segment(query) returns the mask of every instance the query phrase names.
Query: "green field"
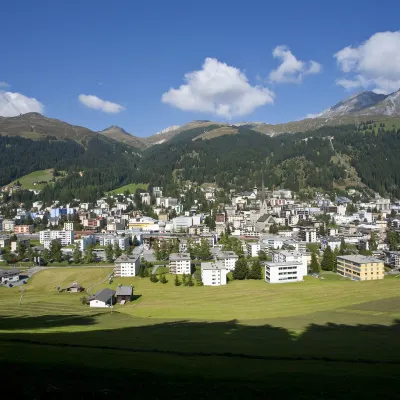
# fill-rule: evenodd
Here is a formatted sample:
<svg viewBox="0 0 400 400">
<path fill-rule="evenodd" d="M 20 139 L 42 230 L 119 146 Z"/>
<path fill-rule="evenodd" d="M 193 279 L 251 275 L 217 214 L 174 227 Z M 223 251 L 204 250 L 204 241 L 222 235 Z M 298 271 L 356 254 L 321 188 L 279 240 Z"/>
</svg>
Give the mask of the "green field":
<svg viewBox="0 0 400 400">
<path fill-rule="evenodd" d="M 108 194 L 123 194 L 125 191 L 130 190 L 128 191 L 132 194 L 134 194 L 138 188 L 139 189 L 147 190 L 149 185 L 148 184 L 140 183 L 133 183 L 126 185 L 108 192 Z"/>
<path fill-rule="evenodd" d="M 32 183 L 39 181 L 44 181 L 48 182 L 52 180 L 53 178 L 53 171 L 52 169 L 49 169 L 45 170 L 41 170 L 33 172 L 22 177 L 12 182 L 12 184 L 16 184 L 17 180 L 21 183 L 23 189 L 34 189 L 39 190 L 43 189 L 46 184 L 43 184 L 35 185 Z"/>
<path fill-rule="evenodd" d="M 100 283 L 112 270 L 105 268 L 55 268 L 36 273 L 26 286 L 21 306 L 19 288 L 0 288 L 0 361 L 12 364 L 14 370 L 35 362 L 35 368 L 45 368 L 44 375 L 50 378 L 49 369 L 54 372 L 54 380 L 67 368 L 86 368 L 81 374 L 94 385 L 99 385 L 95 372 L 99 369 L 113 376 L 113 386 L 127 374 L 134 374 L 150 385 L 166 381 L 185 391 L 204 391 L 211 379 L 215 394 L 224 397 L 229 393 L 235 398 L 249 390 L 255 396 L 267 386 L 271 391 L 293 397 L 294 391 L 301 390 L 314 398 L 329 398 L 327 390 L 334 392 L 334 397 L 356 398 L 366 381 L 372 380 L 363 394 L 365 398 L 373 394 L 376 385 L 382 397 L 391 398 L 391 385 L 395 383 L 400 371 L 400 324 L 400 278 L 391 277 L 381 281 L 355 282 L 347 280 L 305 278 L 305 282 L 279 285 L 270 285 L 262 281 L 234 281 L 223 287 L 175 287 L 173 276 L 168 275 L 168 284 L 153 283 L 143 278 L 118 278 L 112 284 Z M 80 294 L 57 293 L 56 287 L 68 285 L 77 281 L 92 292 L 104 287 L 133 284 L 135 300 L 125 306 L 117 305 L 112 310 L 92 309 L 79 303 Z M 292 374 L 290 386 L 284 384 L 288 373 Z M 234 386 L 236 393 L 229 392 Z"/>
</svg>

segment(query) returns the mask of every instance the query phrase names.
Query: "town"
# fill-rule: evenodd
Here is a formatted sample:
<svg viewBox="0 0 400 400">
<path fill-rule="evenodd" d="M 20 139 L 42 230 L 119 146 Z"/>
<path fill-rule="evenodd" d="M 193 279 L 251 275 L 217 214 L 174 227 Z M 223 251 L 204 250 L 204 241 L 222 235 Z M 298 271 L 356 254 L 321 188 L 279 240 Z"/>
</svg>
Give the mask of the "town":
<svg viewBox="0 0 400 400">
<path fill-rule="evenodd" d="M 7 215 L 0 215 L 0 262 L 10 268 L 1 271 L 1 284 L 11 287 L 27 280 L 18 269 L 22 267 L 114 265 L 112 277 L 147 277 L 153 282 L 166 282 L 165 274 L 174 275 L 174 285 L 199 286 L 223 286 L 233 280 L 262 279 L 271 284 L 301 282 L 308 275 L 320 280 L 336 275 L 346 279 L 357 281 L 384 279 L 386 274 L 400 274 L 400 253 L 398 249 L 400 242 L 400 220 L 397 216 L 400 205 L 377 195 L 368 201 L 352 200 L 360 197 L 360 193 L 350 189 L 347 196 L 330 197 L 317 192 L 313 199 L 301 200 L 292 191 L 283 189 L 265 189 L 264 184 L 247 191 L 225 193 L 214 185 L 203 185 L 199 187 L 187 182 L 178 198 L 164 196 L 162 187 L 152 187 L 147 190 L 139 189 L 134 193 L 113 193 L 101 198 L 94 204 L 82 203 L 77 199 L 71 204 L 60 205 L 57 201 L 47 208 L 39 201 L 33 202 L 31 209 L 26 209 L 23 204 L 16 204 L 12 210 L 7 203 Z M 4 195 L 19 188 L 13 186 L 3 188 Z M 190 195 L 191 203 L 184 199 Z M 104 307 L 111 305 L 103 302 Z"/>
</svg>

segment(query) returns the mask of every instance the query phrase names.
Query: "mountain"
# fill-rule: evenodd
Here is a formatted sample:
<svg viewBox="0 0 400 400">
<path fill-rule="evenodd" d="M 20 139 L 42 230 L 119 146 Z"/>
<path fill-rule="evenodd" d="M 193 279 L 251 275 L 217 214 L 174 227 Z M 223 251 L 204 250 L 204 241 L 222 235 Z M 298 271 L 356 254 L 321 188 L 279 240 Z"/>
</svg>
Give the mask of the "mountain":
<svg viewBox="0 0 400 400">
<path fill-rule="evenodd" d="M 346 99 L 341 101 L 333 106 L 325 110 L 316 116 L 316 118 L 327 118 L 340 117 L 352 114 L 359 114 L 365 110 L 375 105 L 388 97 L 388 96 L 381 94 L 377 94 L 371 91 L 364 91 L 353 95 Z M 371 115 L 371 112 L 368 112 L 368 115 Z M 376 114 L 374 111 L 372 114 Z"/>
<path fill-rule="evenodd" d="M 363 110 L 358 114 L 362 115 L 384 115 L 393 117 L 400 116 L 400 89 L 398 91 L 386 96 L 383 100 L 368 108 Z"/>
<path fill-rule="evenodd" d="M 148 147 L 148 145 L 145 138 L 139 138 L 127 132 L 123 128 L 113 125 L 103 130 L 98 132 L 100 134 L 113 139 L 117 141 L 131 146 L 140 149 L 144 149 Z"/>
</svg>

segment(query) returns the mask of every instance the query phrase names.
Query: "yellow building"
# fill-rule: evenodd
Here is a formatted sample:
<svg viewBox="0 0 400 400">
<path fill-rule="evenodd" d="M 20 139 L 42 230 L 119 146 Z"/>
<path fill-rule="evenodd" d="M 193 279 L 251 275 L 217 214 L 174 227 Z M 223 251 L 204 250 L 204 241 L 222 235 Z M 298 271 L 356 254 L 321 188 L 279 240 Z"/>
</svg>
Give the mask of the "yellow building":
<svg viewBox="0 0 400 400">
<path fill-rule="evenodd" d="M 341 275 L 352 279 L 353 280 L 375 280 L 384 278 L 384 261 L 376 258 L 358 255 L 347 255 L 345 256 L 337 256 L 337 272 Z"/>
</svg>

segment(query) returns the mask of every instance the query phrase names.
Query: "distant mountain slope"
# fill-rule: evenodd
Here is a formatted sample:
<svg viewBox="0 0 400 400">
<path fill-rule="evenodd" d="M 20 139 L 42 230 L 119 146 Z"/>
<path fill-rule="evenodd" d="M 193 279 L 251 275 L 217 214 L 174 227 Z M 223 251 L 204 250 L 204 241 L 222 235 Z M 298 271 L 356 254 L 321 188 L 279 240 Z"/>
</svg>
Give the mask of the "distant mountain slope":
<svg viewBox="0 0 400 400">
<path fill-rule="evenodd" d="M 113 139 L 117 141 L 131 146 L 136 148 L 143 149 L 147 148 L 148 146 L 145 138 L 140 138 L 133 135 L 127 132 L 123 128 L 113 125 L 103 130 L 98 132 L 100 134 Z"/>
<path fill-rule="evenodd" d="M 400 116 L 400 90 L 387 96 L 381 101 L 370 107 L 361 111 L 359 114 L 362 115 L 385 115 L 394 117 L 395 116 Z"/>
</svg>

